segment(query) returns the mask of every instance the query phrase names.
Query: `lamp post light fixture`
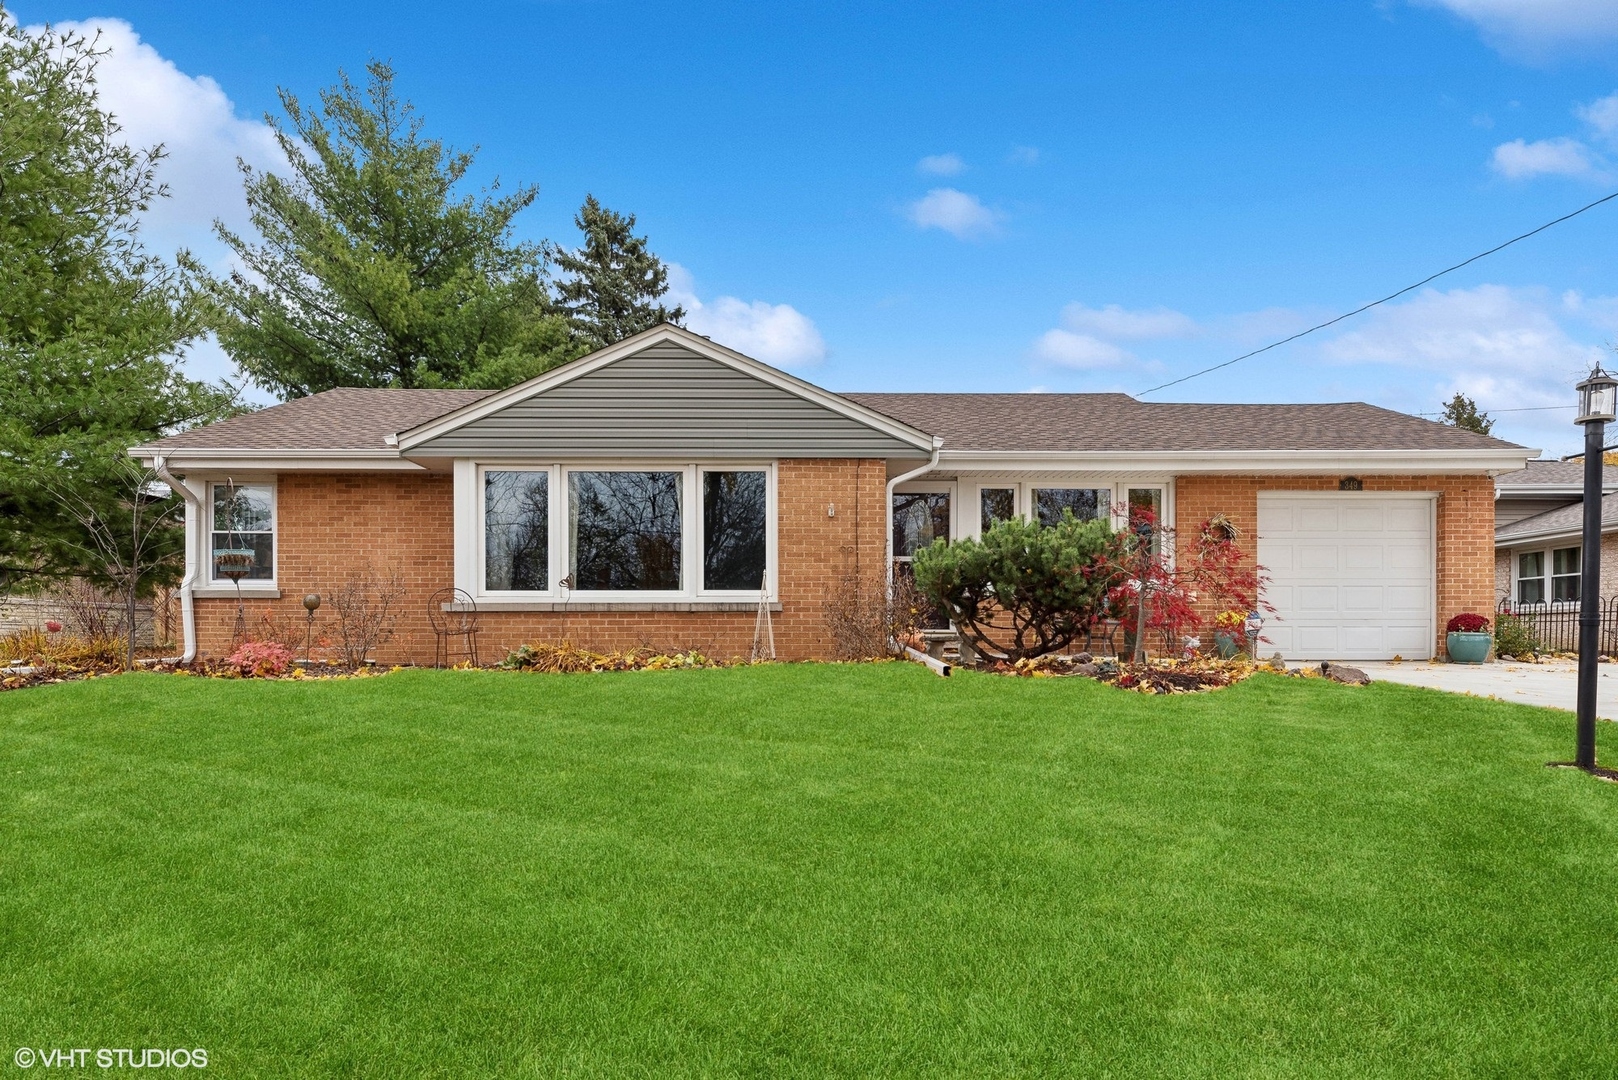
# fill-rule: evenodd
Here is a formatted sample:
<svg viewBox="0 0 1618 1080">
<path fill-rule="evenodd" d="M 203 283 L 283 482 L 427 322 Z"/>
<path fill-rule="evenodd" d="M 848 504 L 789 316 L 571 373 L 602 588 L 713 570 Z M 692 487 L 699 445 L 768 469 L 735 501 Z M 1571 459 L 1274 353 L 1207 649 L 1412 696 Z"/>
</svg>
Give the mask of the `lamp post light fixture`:
<svg viewBox="0 0 1618 1080">
<path fill-rule="evenodd" d="M 1596 719 L 1599 648 L 1599 605 L 1602 502 L 1606 424 L 1618 417 L 1618 381 L 1597 365 L 1576 388 L 1579 393 L 1579 412 L 1575 422 L 1584 427 L 1583 531 L 1580 569 L 1577 707 L 1577 741 L 1575 766 L 1592 772 L 1596 767 Z"/>
<path fill-rule="evenodd" d="M 316 611 L 321 606 L 321 598 L 318 594 L 310 593 L 303 598 L 303 605 L 307 611 L 306 624 L 306 651 L 305 662 L 306 666 L 312 662 L 311 653 L 312 629 Z"/>
</svg>

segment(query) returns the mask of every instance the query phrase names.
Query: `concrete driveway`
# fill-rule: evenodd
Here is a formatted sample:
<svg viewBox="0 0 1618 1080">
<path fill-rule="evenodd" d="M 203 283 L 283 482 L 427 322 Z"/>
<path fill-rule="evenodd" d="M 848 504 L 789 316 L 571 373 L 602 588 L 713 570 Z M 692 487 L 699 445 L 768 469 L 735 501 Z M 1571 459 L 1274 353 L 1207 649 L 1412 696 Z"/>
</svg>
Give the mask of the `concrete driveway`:
<svg viewBox="0 0 1618 1080">
<path fill-rule="evenodd" d="M 1365 670 L 1374 681 L 1382 680 L 1500 699 L 1506 701 L 1573 711 L 1576 706 L 1576 664 L 1568 661 L 1548 661 L 1540 664 L 1495 662 L 1481 665 L 1417 662 L 1353 662 L 1352 666 Z M 1598 716 L 1618 720 L 1618 664 L 1604 664 L 1598 668 Z"/>
</svg>

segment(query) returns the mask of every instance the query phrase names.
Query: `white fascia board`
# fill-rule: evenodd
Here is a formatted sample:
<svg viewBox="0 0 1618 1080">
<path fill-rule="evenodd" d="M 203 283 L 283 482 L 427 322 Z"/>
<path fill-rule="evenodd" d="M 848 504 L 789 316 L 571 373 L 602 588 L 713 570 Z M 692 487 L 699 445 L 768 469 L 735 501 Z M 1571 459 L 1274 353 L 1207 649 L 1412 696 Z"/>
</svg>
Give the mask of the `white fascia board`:
<svg viewBox="0 0 1618 1080">
<path fill-rule="evenodd" d="M 1497 498 L 1521 497 L 1526 498 L 1549 497 L 1565 497 L 1577 499 L 1583 496 L 1583 485 L 1497 485 Z M 1618 486 L 1605 486 L 1602 490 L 1603 495 L 1618 493 Z"/>
<path fill-rule="evenodd" d="M 931 454 L 934 443 L 931 435 L 693 333 L 671 324 L 663 324 L 527 381 L 397 434 L 398 447 L 403 451 L 591 373 L 653 345 L 670 341 L 775 387 L 840 414 Z"/>
<path fill-rule="evenodd" d="M 1497 536 L 1495 540 L 1496 548 L 1514 548 L 1529 544 L 1537 544 L 1564 539 L 1579 540 L 1582 536 L 1582 524 L 1570 529 L 1564 528 L 1504 537 Z M 1604 536 L 1618 531 L 1618 522 L 1602 524 L 1601 531 Z"/>
<path fill-rule="evenodd" d="M 128 456 L 148 462 L 155 456 L 163 456 L 174 471 L 256 470 L 265 472 L 300 471 L 428 471 L 418 463 L 402 458 L 396 450 L 248 449 L 214 448 L 165 448 L 136 446 L 127 450 Z"/>
<path fill-rule="evenodd" d="M 1314 450 L 1194 451 L 995 452 L 946 450 L 940 456 L 939 468 L 982 471 L 1030 471 L 1070 469 L 1076 471 L 1154 472 L 1172 475 L 1253 473 L 1304 475 L 1330 473 L 1365 474 L 1494 474 L 1521 468 L 1533 450 L 1325 451 Z"/>
</svg>

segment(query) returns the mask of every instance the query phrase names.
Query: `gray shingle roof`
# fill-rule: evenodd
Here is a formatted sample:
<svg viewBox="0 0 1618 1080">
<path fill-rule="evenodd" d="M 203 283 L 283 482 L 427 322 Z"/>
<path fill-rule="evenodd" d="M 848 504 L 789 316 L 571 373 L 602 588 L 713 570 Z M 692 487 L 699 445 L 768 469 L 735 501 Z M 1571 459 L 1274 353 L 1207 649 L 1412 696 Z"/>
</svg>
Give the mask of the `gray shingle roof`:
<svg viewBox="0 0 1618 1080">
<path fill-rule="evenodd" d="M 201 449 L 282 450 L 387 450 L 385 437 L 426 422 L 489 395 L 490 390 L 412 389 L 339 388 L 296 399 L 147 444 L 162 450 Z"/>
<path fill-rule="evenodd" d="M 1583 506 L 1582 501 L 1551 510 L 1496 528 L 1495 546 L 1507 546 L 1516 540 L 1534 537 L 1576 535 L 1582 530 Z M 1618 530 L 1618 495 L 1609 495 L 1602 499 L 1602 532 Z"/>
<path fill-rule="evenodd" d="M 1452 450 L 1514 448 L 1514 444 L 1362 403 L 1295 405 L 1191 404 L 1141 402 L 1123 394 L 850 393 L 842 396 L 926 432 L 944 437 L 946 450 L 1011 451 L 1404 450 Z M 355 388 L 340 387 L 149 443 L 158 450 L 386 450 L 385 439 L 488 396 L 489 391 Z"/>
<path fill-rule="evenodd" d="M 849 393 L 844 396 L 944 439 L 946 450 L 1010 451 L 1402 450 L 1454 450 L 1515 448 L 1515 444 L 1363 403 L 1284 405 L 1144 403 L 1124 394 Z"/>
<path fill-rule="evenodd" d="M 1524 469 L 1500 474 L 1496 479 L 1497 487 L 1505 491 L 1515 487 L 1544 487 L 1563 486 L 1575 489 L 1582 487 L 1584 465 L 1583 461 L 1564 461 L 1550 459 L 1529 461 Z M 1606 465 L 1603 470 L 1604 474 L 1603 486 L 1618 487 L 1618 466 Z"/>
</svg>

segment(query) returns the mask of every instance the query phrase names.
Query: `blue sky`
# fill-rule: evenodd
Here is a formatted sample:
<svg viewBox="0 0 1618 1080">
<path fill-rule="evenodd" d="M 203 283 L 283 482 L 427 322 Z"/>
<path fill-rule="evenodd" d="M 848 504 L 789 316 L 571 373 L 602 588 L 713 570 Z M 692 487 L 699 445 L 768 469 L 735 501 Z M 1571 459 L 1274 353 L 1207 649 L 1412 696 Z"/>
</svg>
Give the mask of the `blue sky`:
<svg viewBox="0 0 1618 1080">
<path fill-rule="evenodd" d="M 673 264 L 696 329 L 836 390 L 1141 390 L 1356 306 L 1618 188 L 1618 0 L 1356 0 L 1339 3 L 668 5 L 544 2 L 473 5 L 22 2 L 11 5 L 20 22 L 93 22 L 111 47 L 102 91 L 137 140 L 168 142 L 173 200 L 153 212 L 147 233 L 154 248 L 185 245 L 218 262 L 207 222 L 243 220 L 234 157 L 275 164 L 261 120 L 282 85 L 306 97 L 374 57 L 391 59 L 432 133 L 457 146 L 481 146 L 476 179 L 540 184 L 541 198 L 521 222 L 526 236 L 571 239 L 570 215 L 587 192 L 638 217 L 658 253 Z M 1618 337 L 1618 201 L 1332 331 L 1155 396 L 1161 400 L 1276 401 L 1366 400 L 1408 411 L 1431 411 L 1459 388 L 1493 411 L 1563 405 L 1581 372 Z M 1498 433 L 1556 454 L 1577 449 L 1570 411 L 1500 412 Z M 199 372 L 222 371 L 222 357 L 204 346 L 191 361 Z"/>
</svg>

